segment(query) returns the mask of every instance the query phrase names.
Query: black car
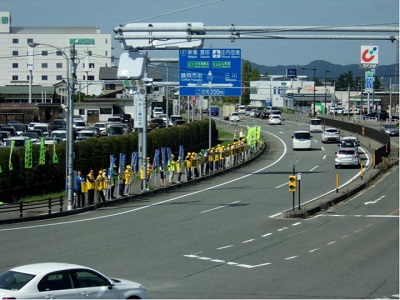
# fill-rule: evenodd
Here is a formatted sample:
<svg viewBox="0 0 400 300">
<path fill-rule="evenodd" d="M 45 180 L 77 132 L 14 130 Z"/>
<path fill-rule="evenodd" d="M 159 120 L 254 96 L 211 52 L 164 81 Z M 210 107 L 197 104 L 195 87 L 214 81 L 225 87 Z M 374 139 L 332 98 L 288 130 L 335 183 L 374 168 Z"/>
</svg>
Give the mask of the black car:
<svg viewBox="0 0 400 300">
<path fill-rule="evenodd" d="M 261 112 L 259 117 L 262 119 L 266 119 L 269 118 L 269 112 L 265 111 L 263 111 Z"/>
<path fill-rule="evenodd" d="M 121 114 L 121 122 L 126 123 L 130 123 L 132 118 L 131 114 Z"/>
</svg>

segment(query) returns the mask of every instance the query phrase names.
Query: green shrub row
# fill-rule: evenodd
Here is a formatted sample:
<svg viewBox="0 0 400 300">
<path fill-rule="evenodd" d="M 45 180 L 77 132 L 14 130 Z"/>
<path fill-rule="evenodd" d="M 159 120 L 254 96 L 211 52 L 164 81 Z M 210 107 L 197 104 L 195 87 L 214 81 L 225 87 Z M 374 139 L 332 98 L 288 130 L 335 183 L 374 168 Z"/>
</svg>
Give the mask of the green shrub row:
<svg viewBox="0 0 400 300">
<path fill-rule="evenodd" d="M 9 169 L 10 148 L 0 148 L 0 201 L 7 202 L 12 198 L 14 202 L 19 197 L 40 192 L 47 193 L 65 189 L 66 143 L 64 142 L 56 145 L 55 149 L 58 159 L 57 163 L 53 163 L 53 145 L 47 145 L 45 165 L 39 165 L 39 145 L 32 145 L 32 169 L 25 169 L 25 147 L 15 147 L 11 157 L 12 170 Z M 74 170 L 80 170 L 86 175 L 90 169 L 94 169 L 97 175 L 97 170 L 108 168 L 111 154 L 118 158 L 120 153 L 126 154 L 128 164 L 130 163 L 131 153 L 138 150 L 138 133 L 130 133 L 126 135 L 103 138 L 94 138 L 74 144 Z M 147 155 L 152 158 L 156 149 L 163 147 L 169 147 L 174 155 L 178 155 L 179 146 L 183 145 L 185 153 L 208 148 L 209 140 L 209 125 L 208 120 L 190 122 L 180 126 L 152 130 L 147 135 Z M 218 140 L 218 132 L 214 121 L 212 121 L 211 130 L 213 146 Z"/>
</svg>

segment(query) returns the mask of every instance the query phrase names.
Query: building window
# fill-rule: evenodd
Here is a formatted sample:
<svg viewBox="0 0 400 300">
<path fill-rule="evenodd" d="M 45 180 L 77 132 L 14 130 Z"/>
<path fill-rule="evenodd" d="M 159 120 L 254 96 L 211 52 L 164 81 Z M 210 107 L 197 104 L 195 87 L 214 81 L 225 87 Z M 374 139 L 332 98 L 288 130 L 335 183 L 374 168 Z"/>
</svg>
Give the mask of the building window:
<svg viewBox="0 0 400 300">
<path fill-rule="evenodd" d="M 116 84 L 105 84 L 105 90 L 115 90 L 116 88 Z"/>
<path fill-rule="evenodd" d="M 28 38 L 27 41 L 27 43 L 33 43 L 33 38 Z"/>
<path fill-rule="evenodd" d="M 56 63 L 56 68 L 63 68 L 63 67 L 62 63 Z"/>
<path fill-rule="evenodd" d="M 48 51 L 47 50 L 43 50 L 42 52 L 42 56 L 48 56 Z"/>
<path fill-rule="evenodd" d="M 89 56 L 93 56 L 93 52 L 90 50 L 87 52 Z"/>
<path fill-rule="evenodd" d="M 108 51 L 105 51 L 105 55 L 107 58 L 108 55 Z"/>
<path fill-rule="evenodd" d="M 18 81 L 18 75 L 13 75 L 12 78 L 13 81 Z"/>
<path fill-rule="evenodd" d="M 79 109 L 79 115 L 82 115 L 80 116 L 85 115 L 85 109 Z"/>
<path fill-rule="evenodd" d="M 111 115 L 112 113 L 112 108 L 100 108 L 100 114 L 104 114 Z"/>
<path fill-rule="evenodd" d="M 46 75 L 42 75 L 42 77 L 41 77 L 43 81 L 47 81 L 48 80 L 48 76 Z"/>
<path fill-rule="evenodd" d="M 14 56 L 18 56 L 19 54 L 19 52 L 17 51 L 12 51 L 12 55 Z"/>
<path fill-rule="evenodd" d="M 48 63 L 43 63 L 41 64 L 42 68 L 48 68 Z"/>
<path fill-rule="evenodd" d="M 12 68 L 18 68 L 18 63 L 12 63 Z"/>
<path fill-rule="evenodd" d="M 19 43 L 19 39 L 18 38 L 14 38 L 12 41 L 13 44 L 18 44 Z"/>
<path fill-rule="evenodd" d="M 62 51 L 59 51 L 59 49 L 56 53 L 57 56 L 63 56 L 63 55 Z"/>
<path fill-rule="evenodd" d="M 91 81 L 95 80 L 95 79 L 94 75 L 88 75 L 88 80 Z"/>
<path fill-rule="evenodd" d="M 93 63 L 89 63 L 89 68 L 91 69 L 95 68 L 95 64 Z"/>
<path fill-rule="evenodd" d="M 27 80 L 30 80 L 30 75 L 27 75 Z"/>
<path fill-rule="evenodd" d="M 62 81 L 63 78 L 62 75 L 57 75 L 56 78 L 57 81 Z"/>
</svg>

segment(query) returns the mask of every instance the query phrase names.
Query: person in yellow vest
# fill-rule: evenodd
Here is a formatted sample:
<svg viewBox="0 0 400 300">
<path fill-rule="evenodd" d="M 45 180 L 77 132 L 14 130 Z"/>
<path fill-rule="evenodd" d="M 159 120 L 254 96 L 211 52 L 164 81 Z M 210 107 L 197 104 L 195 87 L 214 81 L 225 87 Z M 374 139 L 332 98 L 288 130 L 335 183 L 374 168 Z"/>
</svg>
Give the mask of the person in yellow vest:
<svg viewBox="0 0 400 300">
<path fill-rule="evenodd" d="M 187 181 L 191 181 L 192 179 L 192 171 L 191 154 L 192 153 L 188 152 L 184 162 L 185 164 L 185 169 L 186 173 Z"/>
<path fill-rule="evenodd" d="M 125 186 L 124 193 L 123 195 L 125 196 L 129 196 L 129 195 L 131 180 L 132 173 L 131 172 L 131 166 L 129 165 L 127 165 L 125 170 L 123 178 Z"/>
<path fill-rule="evenodd" d="M 239 131 L 235 130 L 233 138 L 233 141 L 236 142 L 238 141 L 238 132 Z"/>
<path fill-rule="evenodd" d="M 95 185 L 98 195 L 98 203 L 105 203 L 106 201 L 104 193 L 104 183 L 105 179 L 103 176 L 103 170 L 100 170 L 97 177 L 96 178 L 96 185 Z"/>
<path fill-rule="evenodd" d="M 179 157 L 178 157 L 175 163 L 176 167 L 176 172 L 178 176 L 177 181 L 178 184 L 181 183 L 181 178 L 183 166 L 183 162 L 181 162 L 181 158 Z"/>
<path fill-rule="evenodd" d="M 208 156 L 209 168 L 209 172 L 214 171 L 214 159 L 215 155 L 214 148 L 210 148 L 208 152 Z"/>
<path fill-rule="evenodd" d="M 244 129 L 242 128 L 239 134 L 239 138 L 240 142 L 241 140 L 245 140 L 246 135 Z"/>
<path fill-rule="evenodd" d="M 86 176 L 86 180 L 88 193 L 88 204 L 93 206 L 94 202 L 95 182 L 95 179 L 94 170 L 90 170 L 89 174 Z"/>
<path fill-rule="evenodd" d="M 171 159 L 168 161 L 168 165 L 167 165 L 169 173 L 169 184 L 175 184 L 174 179 L 175 173 L 177 168 L 177 164 L 175 160 L 174 161 L 174 156 L 175 155 L 171 154 Z"/>
</svg>

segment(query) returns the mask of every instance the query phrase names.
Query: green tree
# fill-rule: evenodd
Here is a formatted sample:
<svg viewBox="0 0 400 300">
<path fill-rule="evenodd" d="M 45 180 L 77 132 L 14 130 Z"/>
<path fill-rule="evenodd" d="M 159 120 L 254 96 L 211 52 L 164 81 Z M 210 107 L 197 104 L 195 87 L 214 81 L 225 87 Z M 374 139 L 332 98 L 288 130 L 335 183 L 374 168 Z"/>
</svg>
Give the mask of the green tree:
<svg viewBox="0 0 400 300">
<path fill-rule="evenodd" d="M 350 85 L 350 90 L 356 90 L 357 88 L 357 83 L 352 72 L 350 70 L 349 72 L 341 74 L 335 81 L 336 90 L 340 91 L 347 90 L 349 90 L 348 89 Z"/>
<path fill-rule="evenodd" d="M 242 95 L 242 104 L 246 105 L 250 104 L 250 88 L 249 90 L 250 85 L 250 81 L 256 81 L 260 79 L 260 73 L 258 69 L 253 69 L 250 62 L 248 61 L 244 61 L 242 67 L 242 81 L 245 86 L 245 90 L 243 94 Z"/>
</svg>

